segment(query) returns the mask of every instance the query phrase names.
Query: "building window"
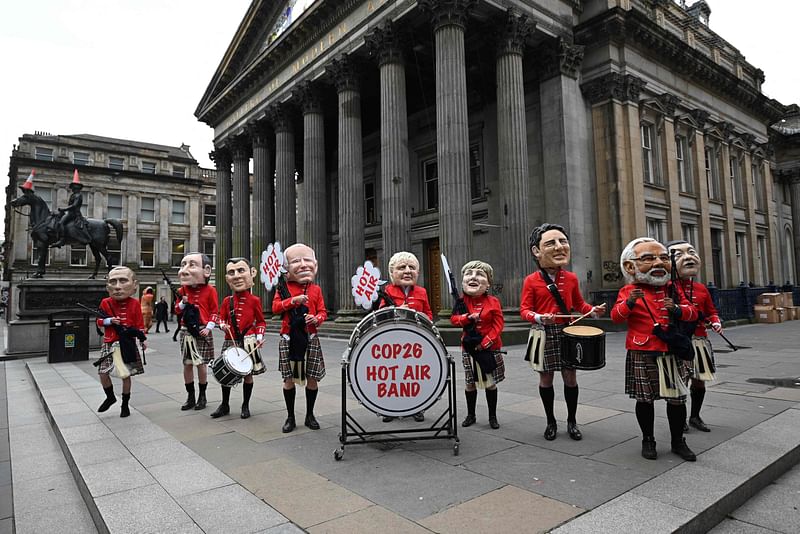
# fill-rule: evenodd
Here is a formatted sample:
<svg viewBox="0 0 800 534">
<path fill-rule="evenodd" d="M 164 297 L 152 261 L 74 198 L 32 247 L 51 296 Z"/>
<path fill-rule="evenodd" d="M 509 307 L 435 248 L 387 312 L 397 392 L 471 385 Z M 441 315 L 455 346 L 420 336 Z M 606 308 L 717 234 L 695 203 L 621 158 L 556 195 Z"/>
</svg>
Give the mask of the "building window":
<svg viewBox="0 0 800 534">
<path fill-rule="evenodd" d="M 751 168 L 752 184 L 755 194 L 755 198 L 756 204 L 755 209 L 761 211 L 766 211 L 766 201 L 765 186 L 761 169 L 761 163 L 752 163 Z"/>
<path fill-rule="evenodd" d="M 709 198 L 713 200 L 721 200 L 721 191 L 718 171 L 716 163 L 715 149 L 712 147 L 706 147 L 704 153 L 705 171 Z"/>
<path fill-rule="evenodd" d="M 215 257 L 215 240 L 202 240 L 202 253 L 209 257 L 211 264 L 214 265 Z"/>
<path fill-rule="evenodd" d="M 171 267 L 180 267 L 181 261 L 184 256 L 186 252 L 186 240 L 172 240 L 171 253 Z"/>
<path fill-rule="evenodd" d="M 172 200 L 172 211 L 171 222 L 175 224 L 182 224 L 186 222 L 186 216 L 185 212 L 186 208 L 186 202 L 182 200 Z"/>
<path fill-rule="evenodd" d="M 683 136 L 676 136 L 676 150 L 677 170 L 679 182 L 679 191 L 686 193 L 693 193 L 693 185 L 689 146 L 687 137 Z"/>
<path fill-rule="evenodd" d="M 425 191 L 424 192 L 424 205 L 426 210 L 437 209 L 439 205 L 438 192 L 438 167 L 436 159 L 431 159 L 423 162 L 423 175 Z"/>
<path fill-rule="evenodd" d="M 204 204 L 203 225 L 205 226 L 212 227 L 216 226 L 216 204 Z"/>
<path fill-rule="evenodd" d="M 657 153 L 655 128 L 653 124 L 647 123 L 642 123 L 640 127 L 641 136 L 642 158 L 644 182 L 650 184 L 661 185 Z"/>
<path fill-rule="evenodd" d="M 740 282 L 747 283 L 749 278 L 747 271 L 747 260 L 746 262 L 747 253 L 746 238 L 744 233 L 736 232 L 735 235 L 736 259 L 740 276 Z"/>
<path fill-rule="evenodd" d="M 75 151 L 77 152 L 73 152 L 73 163 L 77 165 L 90 165 L 91 163 L 90 158 L 90 154 L 87 152 L 79 152 Z"/>
<path fill-rule="evenodd" d="M 371 180 L 364 183 L 364 195 L 366 224 L 368 225 L 377 223 L 376 208 L 375 180 Z"/>
<path fill-rule="evenodd" d="M 70 266 L 86 266 L 88 263 L 88 253 L 86 245 L 70 245 Z"/>
<path fill-rule="evenodd" d="M 744 204 L 743 186 L 740 169 L 739 159 L 735 156 L 730 156 L 729 160 L 730 170 L 730 175 L 733 201 L 734 205 L 741 206 Z"/>
<path fill-rule="evenodd" d="M 766 286 L 769 280 L 768 260 L 767 245 L 767 241 L 765 236 L 757 236 L 757 243 L 761 273 L 761 277 L 759 281 L 760 285 Z"/>
<path fill-rule="evenodd" d="M 109 239 L 106 247 L 109 254 L 108 258 L 112 265 L 122 265 L 121 256 L 121 243 L 117 240 L 116 236 L 116 232 L 110 232 Z"/>
<path fill-rule="evenodd" d="M 53 150 L 52 148 L 40 147 L 35 147 L 34 155 L 35 159 L 39 160 L 48 161 L 54 161 Z"/>
<path fill-rule="evenodd" d="M 125 160 L 123 157 L 109 156 L 109 168 L 116 170 L 124 170 L 124 164 Z"/>
<path fill-rule="evenodd" d="M 53 204 L 52 199 L 53 195 L 53 191 L 51 188 L 41 187 L 35 187 L 35 193 L 41 198 L 45 201 L 48 207 L 52 211 L 53 209 Z"/>
<path fill-rule="evenodd" d="M 140 238 L 140 267 L 147 268 L 155 267 L 155 245 L 154 247 L 155 240 L 152 238 Z"/>
<path fill-rule="evenodd" d="M 697 239 L 697 229 L 696 225 L 690 224 L 681 224 L 682 239 L 690 243 L 696 247 L 698 246 Z"/>
<path fill-rule="evenodd" d="M 31 265 L 38 265 L 39 255 L 39 249 L 36 245 L 35 241 L 31 240 L 31 262 L 30 260 Z M 49 251 L 46 254 L 46 258 L 45 265 L 48 266 L 50 265 L 50 256 Z"/>
<path fill-rule="evenodd" d="M 186 168 L 181 166 L 174 166 L 173 168 L 172 175 L 175 177 L 179 177 L 184 178 L 186 174 Z"/>
<path fill-rule="evenodd" d="M 141 200 L 140 221 L 144 222 L 155 222 L 155 198 L 149 197 L 142 197 Z"/>
<path fill-rule="evenodd" d="M 115 219 L 122 219 L 123 213 L 123 199 L 122 195 L 114 194 L 108 194 L 107 201 L 107 217 Z"/>
<path fill-rule="evenodd" d="M 471 196 L 472 200 L 483 198 L 484 196 L 484 182 L 482 172 L 482 161 L 480 147 L 479 143 L 470 146 L 469 158 L 470 166 L 470 174 Z"/>
<path fill-rule="evenodd" d="M 80 212 L 84 218 L 88 218 L 88 206 L 92 204 L 92 193 L 83 192 L 82 197 L 83 195 L 83 202 L 80 208 Z"/>
<path fill-rule="evenodd" d="M 722 260 L 723 246 L 722 231 L 718 229 L 711 229 L 710 233 L 712 253 L 712 265 L 714 281 L 718 287 L 725 287 L 725 281 L 723 277 L 723 265 Z"/>
<path fill-rule="evenodd" d="M 649 218 L 646 219 L 647 225 L 648 236 L 662 243 L 665 243 L 666 229 L 665 221 L 661 219 Z"/>
<path fill-rule="evenodd" d="M 142 168 L 142 173 L 156 174 L 156 171 L 157 165 L 155 162 L 143 161 L 141 162 Z"/>
</svg>

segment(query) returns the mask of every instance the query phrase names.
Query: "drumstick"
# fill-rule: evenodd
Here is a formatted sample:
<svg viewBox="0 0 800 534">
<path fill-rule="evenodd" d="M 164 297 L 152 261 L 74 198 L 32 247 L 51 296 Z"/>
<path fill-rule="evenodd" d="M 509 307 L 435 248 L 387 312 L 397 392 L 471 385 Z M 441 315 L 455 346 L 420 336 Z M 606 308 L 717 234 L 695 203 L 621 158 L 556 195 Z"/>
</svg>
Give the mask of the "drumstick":
<svg viewBox="0 0 800 534">
<path fill-rule="evenodd" d="M 563 318 L 570 319 L 578 317 L 580 317 L 576 314 L 555 314 L 551 317 L 556 318 Z"/>
<path fill-rule="evenodd" d="M 584 318 L 591 314 L 594 310 L 594 306 L 590 311 L 584 314 L 570 322 L 568 326 L 570 326 L 574 324 Z"/>
</svg>

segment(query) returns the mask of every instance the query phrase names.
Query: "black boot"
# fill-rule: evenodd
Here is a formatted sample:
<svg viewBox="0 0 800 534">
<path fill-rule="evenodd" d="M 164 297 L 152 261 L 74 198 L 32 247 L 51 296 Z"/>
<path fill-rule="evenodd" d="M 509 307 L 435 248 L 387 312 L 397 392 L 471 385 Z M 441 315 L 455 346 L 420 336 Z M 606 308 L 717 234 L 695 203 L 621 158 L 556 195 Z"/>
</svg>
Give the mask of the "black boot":
<svg viewBox="0 0 800 534">
<path fill-rule="evenodd" d="M 195 410 L 200 410 L 205 409 L 207 404 L 206 393 L 207 383 L 199 383 L 199 392 L 196 405 L 194 407 Z"/>
<path fill-rule="evenodd" d="M 656 443 L 653 436 L 645 436 L 642 441 L 642 457 L 649 460 L 653 460 L 657 459 Z"/>
<path fill-rule="evenodd" d="M 318 390 L 306 388 L 306 402 L 307 406 L 305 422 L 305 426 L 313 430 L 319 430 L 320 426 L 314 416 L 313 412 L 315 403 L 317 396 Z"/>
<path fill-rule="evenodd" d="M 225 415 L 229 414 L 230 410 L 229 405 L 230 393 L 231 387 L 222 386 L 222 402 L 218 407 L 211 415 L 212 418 L 218 418 Z"/>
<path fill-rule="evenodd" d="M 251 396 L 254 384 L 245 382 L 243 385 L 243 401 L 241 409 L 241 418 L 246 419 L 250 417 L 249 403 Z"/>
<path fill-rule="evenodd" d="M 130 416 L 129 406 L 128 405 L 130 397 L 130 393 L 122 393 L 122 403 L 120 417 L 124 418 Z"/>
<path fill-rule="evenodd" d="M 103 389 L 106 394 L 106 399 L 102 403 L 98 409 L 98 412 L 104 412 L 108 410 L 110 406 L 116 403 L 116 398 L 114 394 L 113 385 Z"/>
<path fill-rule="evenodd" d="M 296 426 L 294 411 L 296 392 L 296 388 L 283 389 L 283 393 L 288 415 L 286 420 L 282 428 L 282 433 L 288 433 L 294 430 Z"/>
<path fill-rule="evenodd" d="M 701 418 L 700 416 L 700 412 L 703 402 L 705 394 L 705 388 L 693 388 L 690 390 L 691 398 L 691 412 L 689 420 L 689 425 L 703 432 L 710 432 L 710 430 Z M 687 431 L 685 427 L 683 431 Z"/>
<path fill-rule="evenodd" d="M 195 393 L 194 382 L 186 383 L 185 386 L 187 393 L 187 399 L 185 403 L 181 407 L 181 411 L 186 411 L 194 408 L 195 404 Z"/>
<path fill-rule="evenodd" d="M 467 414 L 465 418 L 462 422 L 462 427 L 468 427 L 476 423 L 476 418 L 475 411 L 477 399 L 477 390 L 465 390 L 465 395 L 467 406 Z"/>
<path fill-rule="evenodd" d="M 485 394 L 487 402 L 489 415 L 489 424 L 492 429 L 499 429 L 500 426 L 496 414 L 496 410 L 498 394 L 498 390 L 495 388 L 491 389 L 486 389 Z"/>
<path fill-rule="evenodd" d="M 685 404 L 675 404 L 667 403 L 667 417 L 670 429 L 671 437 L 671 448 L 672 452 L 681 457 L 683 460 L 692 462 L 697 460 L 694 452 L 689 449 L 683 436 L 683 425 L 686 419 L 686 408 Z"/>
</svg>

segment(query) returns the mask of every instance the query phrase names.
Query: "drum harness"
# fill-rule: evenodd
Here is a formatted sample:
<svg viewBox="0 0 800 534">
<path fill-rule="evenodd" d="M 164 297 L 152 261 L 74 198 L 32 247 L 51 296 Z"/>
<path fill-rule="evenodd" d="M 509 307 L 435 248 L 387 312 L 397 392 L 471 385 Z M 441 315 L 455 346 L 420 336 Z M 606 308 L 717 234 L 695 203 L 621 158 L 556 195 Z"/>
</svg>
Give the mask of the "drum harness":
<svg viewBox="0 0 800 534">
<path fill-rule="evenodd" d="M 112 324 L 111 325 L 117 333 L 119 340 L 119 344 L 122 355 L 123 362 L 127 364 L 132 364 L 136 362 L 136 347 L 135 340 L 138 339 L 142 343 L 147 339 L 143 331 L 131 326 Z M 97 309 L 91 308 L 80 303 L 75 303 L 80 307 L 98 317 L 105 319 L 111 317 L 100 308 Z M 99 367 L 102 361 L 106 357 L 102 357 L 93 362 L 94 366 Z M 146 365 L 145 349 L 142 346 L 142 364 Z"/>
</svg>

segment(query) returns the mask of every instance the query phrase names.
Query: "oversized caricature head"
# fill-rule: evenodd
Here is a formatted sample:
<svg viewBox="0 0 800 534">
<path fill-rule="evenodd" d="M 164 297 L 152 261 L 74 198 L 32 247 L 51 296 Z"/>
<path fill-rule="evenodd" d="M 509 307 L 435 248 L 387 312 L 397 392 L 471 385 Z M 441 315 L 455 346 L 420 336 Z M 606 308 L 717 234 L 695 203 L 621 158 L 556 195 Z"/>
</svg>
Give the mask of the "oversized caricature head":
<svg viewBox="0 0 800 534">
<path fill-rule="evenodd" d="M 465 263 L 461 270 L 462 278 L 462 287 L 464 294 L 471 296 L 477 296 L 485 294 L 488 290 L 492 283 L 493 277 L 493 269 L 491 265 L 478 259 Z"/>
<path fill-rule="evenodd" d="M 401 287 L 413 287 L 417 282 L 419 274 L 419 262 L 417 258 L 413 253 L 402 251 L 394 254 L 390 259 L 388 265 L 389 273 L 392 284 Z"/>
<path fill-rule="evenodd" d="M 123 266 L 116 266 L 111 269 L 107 276 L 106 286 L 110 297 L 116 301 L 121 301 L 126 299 L 134 294 L 136 290 L 137 280 L 135 273 L 129 267 Z"/>
<path fill-rule="evenodd" d="M 545 223 L 534 229 L 530 236 L 529 243 L 531 252 L 539 265 L 543 268 L 548 269 L 562 268 L 567 266 L 570 262 L 571 254 L 569 240 L 565 228 L 557 224 Z"/>
<path fill-rule="evenodd" d="M 213 268 L 210 259 L 207 255 L 197 252 L 187 254 L 182 258 L 178 274 L 182 286 L 194 286 L 207 284 Z"/>
<path fill-rule="evenodd" d="M 301 243 L 297 243 L 287 248 L 284 252 L 288 280 L 303 284 L 310 283 L 315 279 L 317 273 L 318 265 L 314 250 L 306 245 Z"/>
<path fill-rule="evenodd" d="M 226 281 L 230 289 L 236 292 L 240 292 L 248 290 L 254 285 L 254 278 L 256 274 L 256 269 L 252 267 L 250 263 L 246 258 L 239 257 L 229 259 L 226 263 L 225 274 Z"/>
<path fill-rule="evenodd" d="M 665 246 L 652 238 L 642 237 L 633 240 L 626 246 L 620 257 L 620 263 L 623 276 L 627 283 L 638 283 L 656 286 L 665 286 L 670 279 L 671 264 L 669 255 Z"/>
<path fill-rule="evenodd" d="M 669 253 L 674 257 L 678 275 L 680 279 L 687 279 L 692 278 L 698 275 L 702 263 L 699 255 L 691 243 L 681 240 L 669 242 L 667 246 Z"/>
</svg>

